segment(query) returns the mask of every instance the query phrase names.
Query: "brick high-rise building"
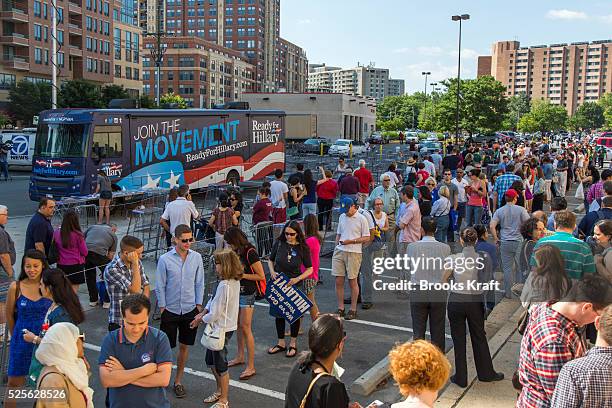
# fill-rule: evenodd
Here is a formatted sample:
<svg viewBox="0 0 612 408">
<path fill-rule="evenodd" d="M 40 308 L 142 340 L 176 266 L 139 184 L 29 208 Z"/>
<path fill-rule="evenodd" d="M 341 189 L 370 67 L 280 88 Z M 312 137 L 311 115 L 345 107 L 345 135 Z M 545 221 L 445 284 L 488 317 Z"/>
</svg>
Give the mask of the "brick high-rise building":
<svg viewBox="0 0 612 408">
<path fill-rule="evenodd" d="M 491 60 L 480 57 L 478 61 L 478 75 L 491 75 L 506 86 L 506 95 L 510 96 L 524 93 L 531 99 L 546 99 L 553 103 L 565 106 L 570 116 L 584 101 L 596 101 L 607 92 L 612 92 L 612 39 L 603 41 L 581 42 L 566 44 L 541 45 L 528 47 L 521 47 L 518 41 L 504 41 L 495 43 L 492 48 Z M 490 69 L 486 69 L 490 63 Z"/>
<path fill-rule="evenodd" d="M 307 67 L 305 52 L 295 45 L 280 38 L 280 0 L 141 0 L 141 2 L 165 4 L 165 14 L 161 17 L 156 17 L 165 23 L 165 32 L 179 36 L 194 36 L 239 52 L 256 68 L 255 78 L 258 91 L 275 91 L 280 87 L 294 89 L 299 92 L 305 90 L 307 71 L 302 66 Z M 294 64 L 287 64 L 286 70 L 283 66 L 283 58 L 292 59 L 292 54 L 299 62 L 296 70 Z M 147 25 L 142 21 L 150 21 L 149 17 L 140 14 L 141 27 Z M 152 13 L 147 6 L 147 14 Z M 285 58 L 282 53 L 288 54 Z"/>
<path fill-rule="evenodd" d="M 58 13 L 57 28 L 58 50 L 57 48 L 58 82 L 73 79 L 84 79 L 101 85 L 115 82 L 126 86 L 133 96 L 141 90 L 142 85 L 139 79 L 140 62 L 138 60 L 139 38 L 139 30 L 135 25 L 136 10 L 135 4 L 130 1 L 113 0 L 65 0 L 57 2 Z M 40 0 L 14 0 L 1 2 L 0 14 L 2 55 L 0 59 L 0 104 L 6 103 L 10 86 L 22 80 L 51 82 L 51 52 L 52 48 L 51 23 L 51 4 Z M 117 43 L 114 38 L 115 28 L 119 28 L 123 34 Z M 121 77 L 115 77 L 116 66 L 121 66 Z M 127 51 L 131 49 L 130 62 L 125 59 Z M 116 60 L 116 47 L 123 57 Z"/>
<path fill-rule="evenodd" d="M 276 60 L 278 61 L 275 75 L 277 79 L 277 90 L 281 92 L 300 93 L 306 89 L 308 77 L 308 62 L 304 50 L 298 46 L 286 40 L 281 38 L 279 43 Z"/>
<path fill-rule="evenodd" d="M 167 46 L 161 67 L 160 84 L 160 94 L 171 92 L 181 95 L 187 102 L 190 107 L 201 108 L 207 108 L 230 101 L 239 100 L 243 92 L 250 92 L 254 90 L 255 67 L 242 58 L 240 53 L 207 41 L 197 37 L 173 37 L 165 39 Z M 151 96 L 155 95 L 155 65 L 147 51 L 143 56 L 143 77 L 144 83 L 143 92 Z M 154 45 L 155 39 L 148 36 L 145 40 L 145 51 Z"/>
</svg>

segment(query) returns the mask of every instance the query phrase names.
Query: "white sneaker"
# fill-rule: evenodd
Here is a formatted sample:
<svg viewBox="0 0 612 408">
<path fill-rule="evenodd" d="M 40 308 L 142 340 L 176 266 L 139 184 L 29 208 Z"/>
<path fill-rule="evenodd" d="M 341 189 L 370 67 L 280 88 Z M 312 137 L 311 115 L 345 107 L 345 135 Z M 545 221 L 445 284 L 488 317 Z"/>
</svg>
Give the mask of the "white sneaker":
<svg viewBox="0 0 612 408">
<path fill-rule="evenodd" d="M 92 307 L 96 307 L 98 304 L 98 302 L 89 302 L 89 306 Z"/>
<path fill-rule="evenodd" d="M 110 302 L 104 302 L 103 304 L 103 308 L 105 309 L 109 309 L 110 307 Z"/>
</svg>

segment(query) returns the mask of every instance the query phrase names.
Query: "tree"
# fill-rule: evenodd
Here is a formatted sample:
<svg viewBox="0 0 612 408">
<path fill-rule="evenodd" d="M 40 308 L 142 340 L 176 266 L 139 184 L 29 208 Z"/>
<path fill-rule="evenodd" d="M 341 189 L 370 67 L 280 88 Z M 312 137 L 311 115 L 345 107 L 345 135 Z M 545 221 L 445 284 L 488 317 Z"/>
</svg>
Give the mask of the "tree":
<svg viewBox="0 0 612 408">
<path fill-rule="evenodd" d="M 22 80 L 12 87 L 9 93 L 8 111 L 10 115 L 14 120 L 22 122 L 23 126 L 28 126 L 32 125 L 33 117 L 43 110 L 51 109 L 51 84 L 44 82 L 34 83 L 26 80 Z"/>
<path fill-rule="evenodd" d="M 569 119 L 568 126 L 573 130 L 578 130 L 597 129 L 602 127 L 605 124 L 604 109 L 600 104 L 593 102 L 585 102 L 579 106 L 573 116 Z"/>
<path fill-rule="evenodd" d="M 187 108 L 187 104 L 183 97 L 179 95 L 172 93 L 166 93 L 160 97 L 160 105 L 164 106 L 165 105 L 175 105 L 179 109 L 185 109 Z"/>
<path fill-rule="evenodd" d="M 532 103 L 531 111 L 519 119 L 518 128 L 519 130 L 525 132 L 543 132 L 564 129 L 567 121 L 567 112 L 563 106 L 552 104 L 546 100 L 537 100 Z"/>
<path fill-rule="evenodd" d="M 603 109 L 604 121 L 605 121 L 604 125 L 606 129 L 612 130 L 612 93 L 606 93 L 599 99 L 598 103 Z"/>
<path fill-rule="evenodd" d="M 101 90 L 103 101 L 104 107 L 108 107 L 111 100 L 116 99 L 126 99 L 130 97 L 126 89 L 121 85 L 110 84 L 104 86 Z"/>
<path fill-rule="evenodd" d="M 140 108 L 145 109 L 151 109 L 155 107 L 155 101 L 148 95 L 144 94 L 140 96 Z"/>
<path fill-rule="evenodd" d="M 4 112 L 0 112 L 0 128 L 3 128 L 11 122 L 10 117 L 5 114 Z"/>
<path fill-rule="evenodd" d="M 78 79 L 80 80 L 70 80 L 62 83 L 58 97 L 58 106 L 66 108 L 102 108 L 106 107 L 104 103 L 103 97 L 99 86 L 92 82 Z"/>
<path fill-rule="evenodd" d="M 387 97 L 379 104 L 377 106 L 377 120 L 380 123 L 397 117 L 401 119 L 403 123 L 401 129 L 417 127 L 419 114 L 424 105 L 425 98 L 423 93 L 417 93 L 410 95 L 393 96 Z"/>
<path fill-rule="evenodd" d="M 377 121 L 377 127 L 379 126 L 381 130 L 387 131 L 402 130 L 405 128 L 404 123 L 400 117 L 395 117 L 388 120 L 385 120 Z"/>
<path fill-rule="evenodd" d="M 521 93 L 508 98 L 508 112 L 505 117 L 502 123 L 502 128 L 508 130 L 517 130 L 518 123 L 521 117 L 530 111 L 530 102 L 526 92 Z"/>
</svg>

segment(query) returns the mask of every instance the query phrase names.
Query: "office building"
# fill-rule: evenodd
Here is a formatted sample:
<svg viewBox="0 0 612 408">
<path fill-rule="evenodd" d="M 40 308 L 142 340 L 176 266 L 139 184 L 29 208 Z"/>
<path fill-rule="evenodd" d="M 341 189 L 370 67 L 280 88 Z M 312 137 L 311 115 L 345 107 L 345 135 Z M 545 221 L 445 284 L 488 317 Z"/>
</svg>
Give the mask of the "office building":
<svg viewBox="0 0 612 408">
<path fill-rule="evenodd" d="M 165 0 L 165 16 L 159 17 L 165 24 L 165 32 L 179 36 L 193 36 L 239 52 L 251 64 L 255 67 L 255 80 L 259 91 L 275 91 L 279 88 L 303 91 L 306 85 L 307 71 L 307 64 L 305 52 L 297 46 L 280 38 L 280 0 Z M 144 19 L 140 17 L 141 27 Z M 146 0 L 154 2 L 162 0 Z"/>
<path fill-rule="evenodd" d="M 565 107 L 571 116 L 584 101 L 596 101 L 607 92 L 612 92 L 612 63 L 610 59 L 612 48 L 612 39 L 603 41 L 581 42 L 521 47 L 519 41 L 504 41 L 493 44 L 489 70 L 489 61 L 485 58 L 479 58 L 478 75 L 491 75 L 506 87 L 506 95 L 511 96 L 524 93 L 531 99 L 545 99 Z"/>
<path fill-rule="evenodd" d="M 172 37 L 165 40 L 167 46 L 161 67 L 160 84 L 160 94 L 172 92 L 182 96 L 187 102 L 190 107 L 201 108 L 207 108 L 230 101 L 239 100 L 243 93 L 253 91 L 254 87 L 255 67 L 242 58 L 240 53 L 196 37 Z M 147 37 L 145 41 L 145 53 L 143 57 L 143 92 L 153 97 L 155 93 L 155 64 L 147 52 L 155 43 L 155 38 Z"/>
<path fill-rule="evenodd" d="M 347 69 L 327 66 L 324 64 L 314 64 L 309 67 L 308 80 L 308 89 L 312 91 L 317 91 L 338 93 L 342 93 L 373 98 L 379 101 L 390 95 L 400 95 L 404 93 L 404 80 L 392 80 L 389 76 L 389 70 L 385 68 L 378 68 L 372 65 L 365 66 L 359 65 L 355 68 Z"/>
<path fill-rule="evenodd" d="M 138 24 L 142 31 L 150 33 L 155 33 L 159 31 L 165 31 L 165 18 L 166 0 L 139 0 Z"/>
<path fill-rule="evenodd" d="M 324 93 L 320 94 L 308 93 L 244 93 L 241 97 L 241 101 L 246 101 L 252 109 L 280 109 L 286 112 L 285 127 L 285 135 L 288 140 L 293 140 L 314 137 L 324 137 L 333 140 L 340 138 L 365 141 L 375 129 L 376 119 L 376 102 L 369 98 L 337 93 Z"/>
<path fill-rule="evenodd" d="M 138 3 L 132 0 L 115 0 L 113 14 L 113 60 L 114 64 L 113 71 L 113 84 L 124 86 L 131 98 L 138 98 L 142 92 L 142 80 L 141 76 L 142 68 L 142 60 L 141 49 L 143 36 L 137 20 L 138 10 Z"/>
</svg>

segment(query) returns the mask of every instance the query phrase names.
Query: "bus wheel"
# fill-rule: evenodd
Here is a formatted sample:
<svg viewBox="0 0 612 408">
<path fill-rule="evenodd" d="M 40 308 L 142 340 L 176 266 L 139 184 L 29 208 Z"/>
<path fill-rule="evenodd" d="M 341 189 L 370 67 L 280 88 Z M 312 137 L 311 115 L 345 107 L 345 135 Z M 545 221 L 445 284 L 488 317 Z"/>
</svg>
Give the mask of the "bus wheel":
<svg viewBox="0 0 612 408">
<path fill-rule="evenodd" d="M 240 178 L 239 173 L 235 170 L 231 170 L 228 174 L 228 175 L 226 179 L 226 183 L 231 184 L 237 186 L 240 180 Z"/>
</svg>

